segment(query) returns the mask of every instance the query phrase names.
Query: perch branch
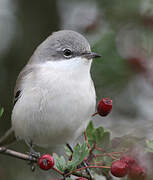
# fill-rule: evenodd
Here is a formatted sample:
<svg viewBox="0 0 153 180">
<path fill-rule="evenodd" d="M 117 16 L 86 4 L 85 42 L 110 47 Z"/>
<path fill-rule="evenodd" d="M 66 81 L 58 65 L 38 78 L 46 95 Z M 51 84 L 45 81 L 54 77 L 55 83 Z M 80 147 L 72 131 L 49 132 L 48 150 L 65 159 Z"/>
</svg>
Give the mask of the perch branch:
<svg viewBox="0 0 153 180">
<path fill-rule="evenodd" d="M 20 159 L 33 162 L 37 162 L 37 158 L 31 156 L 23 153 L 17 152 L 13 150 L 8 149 L 5 147 L 0 147 L 0 153 L 6 155 Z"/>
</svg>

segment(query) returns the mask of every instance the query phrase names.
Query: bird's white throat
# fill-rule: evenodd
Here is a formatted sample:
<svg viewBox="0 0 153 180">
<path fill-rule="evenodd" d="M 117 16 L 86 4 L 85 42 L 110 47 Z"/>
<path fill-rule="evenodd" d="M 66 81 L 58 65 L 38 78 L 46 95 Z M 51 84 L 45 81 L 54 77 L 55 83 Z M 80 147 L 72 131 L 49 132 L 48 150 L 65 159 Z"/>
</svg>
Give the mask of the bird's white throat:
<svg viewBox="0 0 153 180">
<path fill-rule="evenodd" d="M 68 60 L 52 61 L 47 61 L 42 63 L 44 64 L 39 64 L 43 67 L 48 69 L 50 67 L 52 72 L 54 69 L 56 72 L 57 73 L 63 72 L 70 74 L 68 73 L 74 74 L 78 73 L 78 77 L 84 76 L 88 76 L 90 73 L 90 71 L 92 60 L 87 60 L 86 58 L 78 57 L 74 57 L 76 58 L 66 59 Z"/>
</svg>

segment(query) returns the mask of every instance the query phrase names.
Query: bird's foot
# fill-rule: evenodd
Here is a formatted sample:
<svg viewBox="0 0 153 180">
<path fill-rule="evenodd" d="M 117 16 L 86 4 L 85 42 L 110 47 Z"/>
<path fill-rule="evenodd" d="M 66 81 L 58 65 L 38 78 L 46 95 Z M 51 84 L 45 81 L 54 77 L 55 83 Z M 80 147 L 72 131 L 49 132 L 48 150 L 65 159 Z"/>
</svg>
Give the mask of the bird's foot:
<svg viewBox="0 0 153 180">
<path fill-rule="evenodd" d="M 28 142 L 29 141 L 25 141 L 28 146 L 30 149 L 30 151 L 28 153 L 32 160 L 34 158 L 39 159 L 41 155 L 40 153 L 35 151 L 33 147 L 35 146 L 33 145 L 32 141 Z M 28 164 L 31 166 L 31 170 L 34 171 L 35 169 L 35 163 L 33 161 L 29 161 Z"/>
<path fill-rule="evenodd" d="M 29 151 L 28 153 L 32 160 L 34 158 L 39 159 L 41 155 L 39 154 L 41 153 L 37 152 L 31 147 L 30 149 L 30 153 Z M 31 161 L 30 162 L 29 160 L 28 165 L 30 165 L 31 169 L 31 171 L 35 171 L 36 166 L 35 162 Z"/>
<path fill-rule="evenodd" d="M 32 141 L 26 141 L 28 140 L 25 141 L 30 150 L 28 153 L 29 155 L 33 157 L 38 159 L 39 157 L 40 159 L 40 153 L 35 151 L 34 149 L 34 145 Z"/>
<path fill-rule="evenodd" d="M 37 159 L 39 159 L 41 155 L 40 152 L 36 152 L 33 148 L 32 146 L 30 149 L 29 155 Z"/>
</svg>

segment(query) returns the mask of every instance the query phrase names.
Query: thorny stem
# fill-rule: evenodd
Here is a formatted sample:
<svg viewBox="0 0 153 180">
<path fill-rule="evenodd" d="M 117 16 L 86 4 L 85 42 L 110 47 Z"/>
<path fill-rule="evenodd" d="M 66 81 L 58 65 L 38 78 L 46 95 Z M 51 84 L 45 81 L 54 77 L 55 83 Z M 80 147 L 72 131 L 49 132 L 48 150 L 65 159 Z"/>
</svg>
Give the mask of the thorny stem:
<svg viewBox="0 0 153 180">
<path fill-rule="evenodd" d="M 98 157 L 109 156 L 113 159 L 117 159 L 116 155 L 117 156 L 121 154 L 121 153 L 116 152 L 112 152 L 110 153 L 106 153 L 100 154 L 96 154 L 95 157 Z"/>
<path fill-rule="evenodd" d="M 102 152 L 105 152 L 105 150 L 101 148 L 96 145 L 95 144 L 95 149 Z"/>
<path fill-rule="evenodd" d="M 87 162 L 90 162 L 95 156 L 93 153 L 94 149 L 95 151 L 96 143 L 94 143 L 93 147 L 90 149 L 89 156 L 87 160 Z"/>
<path fill-rule="evenodd" d="M 63 175 L 65 174 L 61 171 L 53 167 L 52 168 L 53 170 L 62 175 Z"/>
<path fill-rule="evenodd" d="M 105 153 L 101 154 L 96 154 L 95 157 L 101 157 L 108 156 L 112 157 L 112 154 L 110 153 Z"/>
<path fill-rule="evenodd" d="M 119 159 L 110 153 L 108 156 L 109 156 L 114 160 Z"/>
<path fill-rule="evenodd" d="M 84 170 L 88 168 L 99 168 L 110 169 L 110 167 L 108 166 L 86 166 L 88 167 L 83 167 L 70 172 L 65 175 L 66 176 L 68 176 L 78 171 L 80 171 Z"/>
<path fill-rule="evenodd" d="M 100 166 L 104 165 L 104 162 L 97 162 L 95 163 L 88 163 L 89 165 L 93 165 Z"/>
<path fill-rule="evenodd" d="M 85 130 L 84 133 L 85 140 L 87 143 L 88 148 L 90 149 L 90 143 L 89 145 L 87 134 Z"/>
</svg>

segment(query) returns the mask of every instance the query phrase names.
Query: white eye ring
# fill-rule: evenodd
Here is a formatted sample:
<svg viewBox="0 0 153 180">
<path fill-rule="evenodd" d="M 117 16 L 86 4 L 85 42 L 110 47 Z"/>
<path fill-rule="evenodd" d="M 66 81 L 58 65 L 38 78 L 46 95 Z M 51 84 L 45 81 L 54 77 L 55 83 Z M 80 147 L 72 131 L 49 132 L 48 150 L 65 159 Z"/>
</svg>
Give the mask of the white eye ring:
<svg viewBox="0 0 153 180">
<path fill-rule="evenodd" d="M 72 57 L 72 51 L 69 49 L 64 49 L 63 52 L 63 54 L 66 58 L 71 57 Z"/>
</svg>

